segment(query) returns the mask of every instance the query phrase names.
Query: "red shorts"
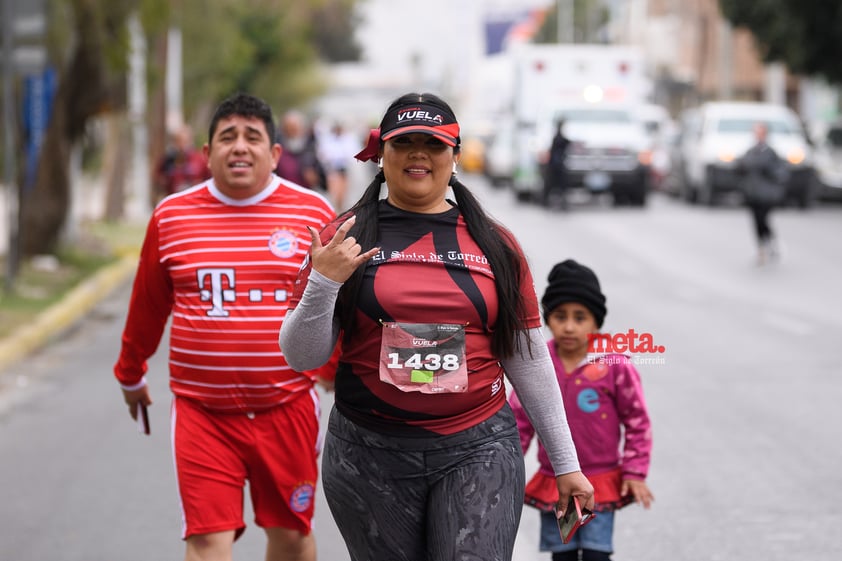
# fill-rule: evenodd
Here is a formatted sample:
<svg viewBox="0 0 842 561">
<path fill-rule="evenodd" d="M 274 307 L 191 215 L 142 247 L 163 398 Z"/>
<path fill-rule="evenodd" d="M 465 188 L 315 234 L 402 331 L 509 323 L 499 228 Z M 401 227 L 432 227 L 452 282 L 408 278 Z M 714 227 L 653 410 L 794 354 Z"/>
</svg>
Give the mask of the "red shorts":
<svg viewBox="0 0 842 561">
<path fill-rule="evenodd" d="M 256 522 L 259 527 L 280 527 L 294 529 L 306 534 L 310 533 L 314 508 L 319 448 L 319 400 L 314 389 L 292 400 L 267 411 L 250 414 L 216 413 L 189 399 L 174 397 L 172 411 L 174 460 L 183 518 L 182 539 L 192 535 L 234 530 L 239 538 L 246 526 L 243 518 L 244 488 L 247 479 Z"/>
</svg>

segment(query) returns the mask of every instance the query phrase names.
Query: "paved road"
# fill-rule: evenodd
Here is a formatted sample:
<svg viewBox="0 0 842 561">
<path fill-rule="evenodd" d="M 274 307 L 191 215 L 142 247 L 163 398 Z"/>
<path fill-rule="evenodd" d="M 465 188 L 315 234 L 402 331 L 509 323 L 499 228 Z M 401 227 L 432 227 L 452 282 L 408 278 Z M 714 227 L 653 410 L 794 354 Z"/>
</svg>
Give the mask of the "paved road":
<svg viewBox="0 0 842 561">
<path fill-rule="evenodd" d="M 509 193 L 489 189 L 478 178 L 466 178 L 493 213 L 516 232 L 532 265 L 539 294 L 552 264 L 570 255 L 596 268 L 608 297 L 607 333 L 646 332 L 667 349 L 655 364 L 639 364 L 654 424 L 655 446 L 650 482 L 657 500 L 650 512 L 633 506 L 618 514 L 615 561 L 653 561 L 741 559 L 787 560 L 795 556 L 817 560 L 836 560 L 842 552 L 834 530 L 842 525 L 842 446 L 842 382 L 836 352 L 842 332 L 842 244 L 842 206 L 819 207 L 808 212 L 785 210 L 772 218 L 784 241 L 784 262 L 770 268 L 755 267 L 747 213 L 739 208 L 705 209 L 657 197 L 647 209 L 615 209 L 583 203 L 566 214 L 514 203 Z M 88 317 L 45 349 L 0 374 L 0 559 L 14 561 L 53 559 L 118 561 L 180 559 L 182 552 L 167 429 L 167 398 L 163 348 L 151 363 L 152 437 L 137 435 L 110 374 L 125 313 L 127 290 L 124 286 L 98 305 Z M 348 560 L 323 501 L 317 506 L 317 536 L 322 560 Z M 549 558 L 537 552 L 537 516 L 526 508 L 516 548 L 516 561 Z M 249 521 L 249 529 L 234 551 L 237 559 L 262 559 L 262 533 Z"/>
</svg>

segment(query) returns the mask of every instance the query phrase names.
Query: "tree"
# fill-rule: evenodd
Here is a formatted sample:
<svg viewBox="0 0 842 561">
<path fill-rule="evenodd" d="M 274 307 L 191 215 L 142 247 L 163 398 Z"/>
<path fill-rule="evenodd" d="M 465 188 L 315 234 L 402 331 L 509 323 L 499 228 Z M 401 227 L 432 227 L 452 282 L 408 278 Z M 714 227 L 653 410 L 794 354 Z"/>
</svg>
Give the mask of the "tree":
<svg viewBox="0 0 842 561">
<path fill-rule="evenodd" d="M 58 84 L 49 125 L 44 138 L 39 165 L 34 183 L 31 188 L 20 190 L 20 247 L 22 256 L 53 252 L 58 242 L 69 205 L 69 166 L 71 147 L 84 133 L 89 119 L 98 114 L 121 106 L 125 97 L 125 56 L 127 37 L 125 22 L 137 3 L 133 0 L 69 0 L 51 3 L 50 21 L 62 21 L 64 26 L 56 26 L 49 40 L 52 61 L 57 68 Z"/>
<path fill-rule="evenodd" d="M 359 61 L 361 54 L 361 49 L 354 37 L 353 31 L 359 23 L 359 17 L 355 14 L 356 0 L 321 0 L 321 6 L 314 7 L 311 14 L 311 26 L 313 30 L 313 39 L 320 58 L 328 62 L 344 62 Z"/>
<path fill-rule="evenodd" d="M 311 0 L 307 2 L 279 2 L 271 0 L 181 0 L 179 7 L 173 10 L 173 23 L 183 30 L 185 85 L 185 112 L 203 122 L 210 108 L 235 91 L 247 91 L 264 99 L 277 111 L 301 105 L 323 92 L 327 85 L 327 79 L 320 74 L 320 61 L 357 60 L 361 52 L 353 41 L 354 10 L 357 0 Z"/>
<path fill-rule="evenodd" d="M 70 159 L 72 146 L 85 135 L 93 118 L 125 111 L 128 43 L 127 21 L 131 14 L 140 13 L 149 47 L 148 81 L 152 108 L 161 107 L 164 72 L 162 64 L 167 29 L 174 25 L 182 28 L 184 40 L 185 114 L 206 123 L 208 109 L 232 93 L 243 90 L 264 97 L 276 110 L 301 104 L 321 92 L 326 82 L 318 74 L 319 53 L 347 48 L 354 43 L 345 41 L 344 47 L 326 47 L 317 43 L 314 32 L 327 9 L 337 6 L 349 21 L 331 21 L 337 33 L 350 28 L 355 0 L 312 0 L 308 2 L 278 2 L 274 0 L 53 0 L 49 1 L 49 59 L 59 78 L 51 118 L 42 146 L 39 166 L 33 186 L 20 193 L 20 248 L 22 256 L 54 252 L 60 240 L 70 201 Z M 151 115 L 154 147 L 162 145 L 161 111 Z"/>
<path fill-rule="evenodd" d="M 600 36 L 606 23 L 609 19 L 609 12 L 607 7 L 593 0 L 573 0 L 571 11 L 573 18 L 573 43 L 594 43 L 605 42 Z M 536 35 L 534 42 L 539 43 L 558 43 L 559 25 L 557 14 L 559 0 L 555 1 L 547 11 L 542 24 Z"/>
<path fill-rule="evenodd" d="M 839 32 L 842 28 L 842 3 L 837 1 L 815 0 L 720 0 L 720 6 L 725 17 L 736 27 L 745 27 L 753 33 L 759 44 L 763 58 L 768 62 L 783 62 L 794 73 L 811 76 L 821 76 L 831 83 L 842 84 L 842 67 L 839 63 L 842 58 L 842 36 Z"/>
<path fill-rule="evenodd" d="M 173 12 L 173 23 L 182 29 L 183 38 L 185 114 L 194 116 L 204 124 L 211 108 L 224 98 L 237 91 L 247 91 L 264 99 L 272 106 L 300 103 L 319 93 L 324 85 L 314 68 L 317 58 L 314 47 L 309 41 L 309 27 L 305 2 L 276 2 L 268 0 L 182 0 L 180 8 Z"/>
</svg>

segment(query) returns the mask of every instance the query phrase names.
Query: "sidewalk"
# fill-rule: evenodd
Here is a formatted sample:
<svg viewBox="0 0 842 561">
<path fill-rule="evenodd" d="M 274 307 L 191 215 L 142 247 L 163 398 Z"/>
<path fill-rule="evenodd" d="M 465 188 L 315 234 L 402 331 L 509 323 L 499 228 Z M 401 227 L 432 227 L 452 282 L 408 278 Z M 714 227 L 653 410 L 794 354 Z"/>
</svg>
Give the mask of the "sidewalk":
<svg viewBox="0 0 842 561">
<path fill-rule="evenodd" d="M 69 292 L 65 298 L 40 314 L 32 324 L 22 326 L 10 337 L 0 340 L 0 376 L 10 366 L 43 346 L 86 314 L 101 300 L 122 283 L 129 280 L 137 268 L 137 255 L 126 255 L 115 263 L 104 268 Z"/>
</svg>

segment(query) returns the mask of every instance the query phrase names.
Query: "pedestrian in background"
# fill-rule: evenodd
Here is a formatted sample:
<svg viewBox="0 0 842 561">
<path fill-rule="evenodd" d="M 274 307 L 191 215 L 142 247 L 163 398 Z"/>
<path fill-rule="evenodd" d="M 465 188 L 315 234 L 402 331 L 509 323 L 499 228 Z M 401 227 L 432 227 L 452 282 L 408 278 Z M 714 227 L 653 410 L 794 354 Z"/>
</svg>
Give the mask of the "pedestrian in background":
<svg viewBox="0 0 842 561">
<path fill-rule="evenodd" d="M 171 141 L 169 147 L 156 167 L 155 178 L 154 182 L 159 199 L 183 190 L 211 177 L 206 156 L 198 149 L 194 147 L 192 129 L 187 125 L 181 125 L 171 135 Z"/>
<path fill-rule="evenodd" d="M 257 524 L 267 532 L 267 561 L 315 561 L 315 542 L 311 530 L 316 485 L 319 432 L 319 402 L 313 386 L 318 373 L 293 371 L 277 347 L 277 334 L 299 269 L 311 243 L 308 228 L 320 229 L 336 216 L 327 200 L 319 194 L 273 175 L 281 150 L 274 140 L 274 123 L 269 105 L 251 95 L 237 94 L 219 105 L 211 121 L 205 152 L 213 176 L 212 180 L 180 192 L 159 203 L 149 223 L 132 292 L 119 358 L 114 368 L 131 416 L 136 419 L 140 408 L 153 404 L 146 382 L 147 359 L 155 353 L 168 320 L 172 316 L 169 363 L 170 370 L 172 443 L 183 522 L 182 537 L 186 542 L 185 560 L 231 559 L 233 542 L 243 533 L 244 484 L 248 481 Z"/>
<path fill-rule="evenodd" d="M 544 206 L 549 206 L 556 194 L 560 200 L 560 206 L 563 210 L 567 209 L 567 176 L 566 155 L 571 141 L 564 135 L 564 119 L 559 119 L 556 123 L 556 130 L 549 151 L 544 185 L 543 200 Z"/>
<path fill-rule="evenodd" d="M 573 494 L 586 506 L 592 506 L 592 487 L 580 471 L 561 400 L 542 334 L 537 299 L 527 261 L 511 232 L 489 217 L 455 172 L 460 153 L 460 127 L 450 106 L 435 95 L 410 93 L 392 102 L 358 159 L 379 161 L 381 168 L 358 202 L 319 235 L 313 229 L 313 246 L 278 341 L 292 366 L 300 371 L 321 366 L 342 333 L 342 351 L 322 463 L 322 478 L 328 505 L 354 561 L 396 561 L 510 560 L 523 505 L 525 470 L 515 419 L 506 401 L 504 376 L 517 388 L 551 457 L 562 511 Z M 388 195 L 380 199 L 384 182 Z M 450 189 L 456 201 L 446 198 Z"/>
<path fill-rule="evenodd" d="M 359 138 L 347 130 L 342 123 L 336 122 L 318 140 L 319 151 L 327 173 L 327 188 L 328 194 L 335 208 L 339 211 L 345 210 L 346 195 L 348 188 L 348 169 L 361 143 Z"/>
<path fill-rule="evenodd" d="M 283 178 L 308 188 L 325 192 L 327 187 L 327 179 L 324 166 L 319 157 L 316 137 L 313 128 L 303 113 L 296 110 L 290 110 L 283 115 L 280 123 L 278 141 L 281 147 L 281 153 L 275 170 L 276 174 Z"/>
<path fill-rule="evenodd" d="M 754 125 L 755 144 L 737 162 L 737 172 L 741 174 L 745 203 L 751 213 L 757 245 L 757 264 L 762 265 L 771 259 L 777 259 L 779 252 L 778 242 L 769 222 L 769 217 L 772 210 L 783 202 L 786 194 L 786 186 L 789 176 L 787 163 L 779 157 L 772 147 L 767 142 L 768 128 L 765 123 L 759 122 Z"/>
<path fill-rule="evenodd" d="M 594 336 L 599 332 L 606 314 L 605 298 L 596 275 L 590 268 L 569 259 L 554 266 L 548 277 L 548 285 L 541 301 L 545 323 L 553 334 L 547 344 L 583 472 L 593 485 L 596 517 L 578 530 L 568 545 L 562 542 L 551 507 L 558 499 L 551 462 L 542 441 L 538 442 L 539 469 L 527 485 L 525 502 L 542 510 L 539 550 L 552 552 L 552 561 L 579 561 L 602 561 L 608 561 L 613 550 L 614 511 L 632 502 L 637 502 L 649 509 L 653 496 L 645 481 L 649 468 L 652 442 L 651 427 L 639 374 L 627 355 L 610 353 L 601 355 L 589 354 Z M 536 432 L 517 393 L 511 392 L 510 402 L 518 424 L 522 449 L 525 454 Z"/>
</svg>

